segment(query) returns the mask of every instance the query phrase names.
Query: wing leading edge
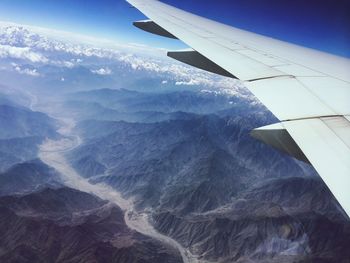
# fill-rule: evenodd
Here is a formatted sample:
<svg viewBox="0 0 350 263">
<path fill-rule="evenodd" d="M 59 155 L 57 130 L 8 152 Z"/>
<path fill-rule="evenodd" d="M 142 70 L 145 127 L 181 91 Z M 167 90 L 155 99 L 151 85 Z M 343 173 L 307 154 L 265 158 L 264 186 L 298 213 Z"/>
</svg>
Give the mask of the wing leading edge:
<svg viewBox="0 0 350 263">
<path fill-rule="evenodd" d="M 272 145 L 278 145 L 287 152 L 294 153 L 302 159 L 306 159 L 312 164 L 350 218 L 350 73 L 350 61 L 344 58 L 309 49 L 238 29 L 206 19 L 154 0 L 126 0 L 149 18 L 147 31 L 157 34 L 179 39 L 195 50 L 187 53 L 193 57 L 197 57 L 197 61 L 188 62 L 192 57 L 183 58 L 184 52 L 179 53 L 182 57 L 182 61 L 195 66 L 200 64 L 204 70 L 203 61 L 208 60 L 208 65 L 220 67 L 220 72 L 225 72 L 226 76 L 233 76 L 243 81 L 248 89 L 281 121 L 277 126 L 286 132 L 276 133 L 276 127 L 266 127 L 260 128 L 268 135 L 269 129 L 273 130 L 273 134 L 283 134 L 283 136 L 266 136 L 267 142 Z M 275 141 L 285 137 L 287 145 L 282 141 Z"/>
</svg>

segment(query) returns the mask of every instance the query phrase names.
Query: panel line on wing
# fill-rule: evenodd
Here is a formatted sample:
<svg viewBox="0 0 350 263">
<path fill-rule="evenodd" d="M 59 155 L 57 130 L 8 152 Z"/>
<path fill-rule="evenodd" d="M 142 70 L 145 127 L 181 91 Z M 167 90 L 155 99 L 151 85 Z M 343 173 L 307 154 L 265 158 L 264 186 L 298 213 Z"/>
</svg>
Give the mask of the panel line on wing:
<svg viewBox="0 0 350 263">
<path fill-rule="evenodd" d="M 326 118 L 339 117 L 343 117 L 343 115 L 328 115 L 318 116 L 320 115 L 316 116 L 306 117 L 301 118 L 297 118 L 282 120 L 280 121 L 283 122 L 293 121 L 302 120 L 312 119 L 319 118 Z"/>
<path fill-rule="evenodd" d="M 255 79 L 247 80 L 247 82 L 255 82 L 257 81 L 270 79 L 279 78 L 286 77 L 291 78 L 295 78 L 295 76 L 291 75 L 278 75 L 276 76 L 267 77 L 259 78 Z"/>
</svg>

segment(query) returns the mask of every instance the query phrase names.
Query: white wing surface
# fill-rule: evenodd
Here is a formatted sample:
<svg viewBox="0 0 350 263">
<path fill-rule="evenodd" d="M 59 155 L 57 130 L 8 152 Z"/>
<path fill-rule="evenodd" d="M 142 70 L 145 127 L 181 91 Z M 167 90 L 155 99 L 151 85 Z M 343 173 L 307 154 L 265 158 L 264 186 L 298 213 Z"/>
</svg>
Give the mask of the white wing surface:
<svg viewBox="0 0 350 263">
<path fill-rule="evenodd" d="M 163 36 L 180 39 L 194 50 L 192 52 L 170 52 L 169 56 L 184 62 L 212 72 L 237 78 L 243 81 L 251 92 L 280 120 L 280 124 L 259 128 L 254 131 L 255 137 L 301 159 L 308 161 L 312 164 L 346 212 L 350 217 L 350 60 L 238 29 L 189 13 L 155 0 L 126 0 L 151 19 L 136 22 L 135 25 L 147 31 Z"/>
</svg>

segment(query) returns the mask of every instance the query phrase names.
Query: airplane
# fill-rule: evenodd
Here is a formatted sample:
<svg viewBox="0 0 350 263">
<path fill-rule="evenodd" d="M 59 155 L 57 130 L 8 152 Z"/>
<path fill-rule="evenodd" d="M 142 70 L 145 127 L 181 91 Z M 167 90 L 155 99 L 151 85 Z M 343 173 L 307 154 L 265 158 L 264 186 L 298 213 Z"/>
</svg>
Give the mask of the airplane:
<svg viewBox="0 0 350 263">
<path fill-rule="evenodd" d="M 289 43 L 236 28 L 201 17 L 182 10 L 156 0 L 126 0 L 150 19 L 133 22 L 135 26 L 148 32 L 162 36 L 181 40 L 193 49 L 168 52 L 168 56 L 177 60 L 210 72 L 241 80 L 244 84 L 281 122 L 255 129 L 251 132 L 252 136 L 298 159 L 312 164 L 350 219 L 350 60 L 345 58 Z"/>
</svg>

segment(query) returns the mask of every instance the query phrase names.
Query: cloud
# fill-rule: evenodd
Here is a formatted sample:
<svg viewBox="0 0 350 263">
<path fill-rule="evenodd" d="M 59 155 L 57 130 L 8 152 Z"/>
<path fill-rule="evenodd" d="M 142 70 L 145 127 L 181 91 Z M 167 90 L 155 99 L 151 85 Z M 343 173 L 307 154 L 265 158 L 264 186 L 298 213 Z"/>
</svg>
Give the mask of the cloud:
<svg viewBox="0 0 350 263">
<path fill-rule="evenodd" d="M 176 80 L 175 85 L 186 85 L 190 86 L 195 85 L 200 85 L 200 81 L 195 79 L 189 79 L 191 80 L 183 81 L 177 81 Z"/>
<path fill-rule="evenodd" d="M 100 75 L 110 75 L 112 74 L 112 70 L 107 67 L 106 68 L 102 68 L 95 70 L 91 70 L 92 73 Z"/>
<path fill-rule="evenodd" d="M 144 71 L 154 77 L 160 77 L 175 85 L 194 86 L 201 86 L 205 89 L 210 90 L 219 90 L 230 96 L 253 97 L 243 86 L 239 81 L 209 73 L 167 58 L 163 50 L 147 47 L 137 44 L 123 45 L 110 41 L 100 40 L 87 37 L 79 36 L 79 39 L 71 33 L 65 32 L 57 32 L 53 30 L 13 24 L 5 24 L 0 22 L 0 58 L 20 58 L 35 63 L 44 63 L 60 67 L 71 68 L 79 65 L 91 68 L 92 65 L 104 63 L 119 64 L 132 70 Z M 105 76 L 113 73 L 111 69 L 107 67 L 102 67 L 89 70 L 94 74 Z M 36 72 L 27 70 L 27 74 L 39 74 Z"/>
<path fill-rule="evenodd" d="M 0 58 L 13 58 L 17 59 L 28 60 L 34 63 L 46 63 L 49 61 L 46 57 L 39 53 L 31 51 L 32 50 L 28 47 L 17 47 L 6 45 L 0 45 Z"/>
<path fill-rule="evenodd" d="M 51 63 L 58 66 L 69 68 L 73 68 L 75 65 L 76 64 L 72 61 L 52 61 Z"/>
<path fill-rule="evenodd" d="M 38 69 L 22 68 L 21 66 L 14 64 L 13 63 L 14 70 L 19 73 L 22 74 L 23 74 L 31 76 L 36 77 L 40 76 L 40 73 L 36 70 Z"/>
<path fill-rule="evenodd" d="M 58 32 L 54 30 L 47 29 L 28 26 L 19 25 L 11 23 L 5 23 L 0 21 L 0 45 L 2 45 L 35 51 L 56 52 L 62 52 L 77 56 L 93 57 L 108 58 L 106 57 L 112 58 L 121 51 L 114 49 L 97 47 L 90 44 L 85 43 L 83 41 L 99 43 L 99 39 L 92 39 L 88 37 L 80 36 L 79 40 L 74 34 L 66 32 Z M 78 63 L 82 62 L 81 58 L 77 58 L 76 61 Z M 68 39 L 74 39 L 76 42 L 71 41 Z M 58 37 L 62 37 L 59 41 Z"/>
</svg>

